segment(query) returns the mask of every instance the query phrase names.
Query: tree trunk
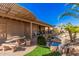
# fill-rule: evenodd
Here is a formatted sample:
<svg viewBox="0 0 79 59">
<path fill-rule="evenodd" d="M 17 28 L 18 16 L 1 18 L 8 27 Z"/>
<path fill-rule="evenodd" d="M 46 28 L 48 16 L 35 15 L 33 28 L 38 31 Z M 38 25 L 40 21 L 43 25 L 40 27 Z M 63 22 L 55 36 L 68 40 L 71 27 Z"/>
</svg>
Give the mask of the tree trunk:
<svg viewBox="0 0 79 59">
<path fill-rule="evenodd" d="M 75 32 L 73 37 L 73 41 L 75 41 L 77 33 Z"/>
<path fill-rule="evenodd" d="M 73 43 L 72 32 L 68 30 L 70 39 L 71 43 L 72 41 Z"/>
</svg>

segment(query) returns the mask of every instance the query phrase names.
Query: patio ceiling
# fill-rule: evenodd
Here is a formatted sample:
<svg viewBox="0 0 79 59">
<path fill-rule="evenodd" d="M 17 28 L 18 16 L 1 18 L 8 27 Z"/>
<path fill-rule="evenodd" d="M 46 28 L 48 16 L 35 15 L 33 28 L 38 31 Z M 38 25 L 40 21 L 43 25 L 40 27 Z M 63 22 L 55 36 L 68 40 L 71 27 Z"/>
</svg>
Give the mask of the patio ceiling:
<svg viewBox="0 0 79 59">
<path fill-rule="evenodd" d="M 13 16 L 25 19 L 34 20 L 35 22 L 36 18 L 32 15 L 32 13 L 25 9 L 21 7 L 14 3 L 0 3 L 0 13 L 4 13 L 4 14 Z"/>
<path fill-rule="evenodd" d="M 4 14 L 4 15 L 8 16 L 12 17 L 10 16 L 23 19 L 32 21 L 37 23 L 42 24 L 46 26 L 49 26 L 50 28 L 50 25 L 42 22 L 36 19 L 34 15 L 32 13 L 25 9 L 21 7 L 14 3 L 0 3 L 0 14 Z"/>
</svg>

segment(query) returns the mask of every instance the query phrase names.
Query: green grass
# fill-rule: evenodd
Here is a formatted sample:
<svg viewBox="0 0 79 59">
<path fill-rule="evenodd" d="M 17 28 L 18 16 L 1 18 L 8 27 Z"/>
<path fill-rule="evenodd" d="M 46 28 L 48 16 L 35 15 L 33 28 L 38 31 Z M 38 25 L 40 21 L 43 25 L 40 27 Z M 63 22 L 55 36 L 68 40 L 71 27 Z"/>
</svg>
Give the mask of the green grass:
<svg viewBox="0 0 79 59">
<path fill-rule="evenodd" d="M 50 49 L 42 46 L 37 46 L 33 51 L 25 55 L 26 56 L 57 56 L 62 55 L 58 52 L 51 53 Z"/>
</svg>

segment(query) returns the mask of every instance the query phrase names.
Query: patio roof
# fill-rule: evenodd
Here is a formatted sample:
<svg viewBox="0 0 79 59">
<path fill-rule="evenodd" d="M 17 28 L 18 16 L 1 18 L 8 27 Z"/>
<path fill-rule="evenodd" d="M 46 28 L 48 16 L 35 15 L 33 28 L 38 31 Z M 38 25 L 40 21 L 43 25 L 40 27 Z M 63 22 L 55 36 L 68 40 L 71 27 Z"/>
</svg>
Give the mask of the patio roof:
<svg viewBox="0 0 79 59">
<path fill-rule="evenodd" d="M 26 21 L 27 20 L 31 21 L 35 23 L 35 22 L 39 24 L 46 25 L 44 26 L 52 27 L 52 25 L 47 24 L 41 21 L 37 20 L 35 16 L 29 11 L 18 5 L 14 3 L 0 3 L 0 16 L 4 16 L 3 15 L 6 17 L 9 17 L 7 16 L 11 17 L 15 18 L 13 17 L 17 18 L 21 18 L 19 20 L 21 19 L 22 21 L 25 20 Z"/>
</svg>

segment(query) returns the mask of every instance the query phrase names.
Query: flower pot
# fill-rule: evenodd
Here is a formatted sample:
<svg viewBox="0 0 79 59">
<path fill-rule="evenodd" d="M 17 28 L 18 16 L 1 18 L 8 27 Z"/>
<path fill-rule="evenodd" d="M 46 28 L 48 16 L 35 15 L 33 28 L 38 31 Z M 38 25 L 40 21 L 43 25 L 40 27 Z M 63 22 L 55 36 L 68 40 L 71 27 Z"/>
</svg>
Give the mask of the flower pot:
<svg viewBox="0 0 79 59">
<path fill-rule="evenodd" d="M 31 44 L 31 40 L 26 40 L 26 45 L 30 46 Z"/>
</svg>

